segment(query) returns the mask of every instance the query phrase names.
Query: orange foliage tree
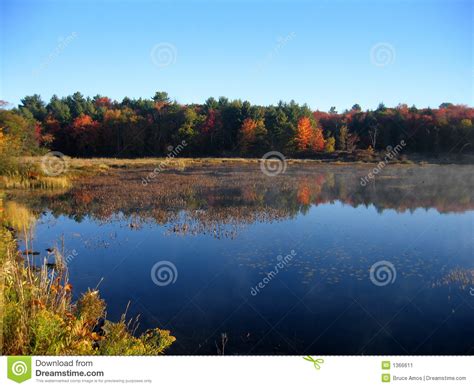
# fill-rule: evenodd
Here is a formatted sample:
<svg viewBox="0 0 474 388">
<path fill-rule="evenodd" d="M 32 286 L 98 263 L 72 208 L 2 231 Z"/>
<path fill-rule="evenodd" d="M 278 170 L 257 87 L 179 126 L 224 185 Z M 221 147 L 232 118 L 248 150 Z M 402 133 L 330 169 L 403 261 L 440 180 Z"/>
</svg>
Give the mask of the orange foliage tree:
<svg viewBox="0 0 474 388">
<path fill-rule="evenodd" d="M 304 151 L 309 149 L 315 151 L 320 151 L 324 150 L 325 142 L 321 128 L 319 127 L 314 128 L 311 121 L 308 117 L 303 117 L 298 120 L 297 133 L 295 139 L 298 151 Z"/>
<path fill-rule="evenodd" d="M 254 120 L 250 118 L 246 118 L 243 122 L 240 131 L 240 136 L 241 148 L 243 152 L 247 152 L 248 151 L 250 146 L 255 142 L 255 133 L 257 126 L 257 122 Z"/>
<path fill-rule="evenodd" d="M 250 118 L 246 118 L 243 122 L 240 131 L 240 145 L 242 153 L 247 153 L 250 151 L 255 151 L 256 149 L 262 141 L 266 134 L 266 129 L 263 120 L 259 119 L 255 120 Z"/>
<path fill-rule="evenodd" d="M 299 119 L 297 127 L 297 133 L 295 139 L 298 151 L 302 151 L 308 149 L 311 143 L 312 136 L 313 134 L 313 130 L 311 122 L 308 117 L 303 117 Z"/>
</svg>

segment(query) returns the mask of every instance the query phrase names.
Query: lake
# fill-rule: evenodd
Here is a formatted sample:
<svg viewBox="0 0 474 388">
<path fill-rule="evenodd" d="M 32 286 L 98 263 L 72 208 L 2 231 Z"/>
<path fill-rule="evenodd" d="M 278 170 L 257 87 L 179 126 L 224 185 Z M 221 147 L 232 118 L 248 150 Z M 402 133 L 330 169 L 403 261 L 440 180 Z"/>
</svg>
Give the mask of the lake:
<svg viewBox="0 0 474 388">
<path fill-rule="evenodd" d="M 127 310 L 128 319 L 139 315 L 139 331 L 154 327 L 169 329 L 177 339 L 167 354 L 217 354 L 222 351 L 223 333 L 226 337 L 225 354 L 417 355 L 428 354 L 474 354 L 474 168 L 470 166 L 398 165 L 385 167 L 367 181 L 361 182 L 372 170 L 372 165 L 290 164 L 284 173 L 274 176 L 264 175 L 258 165 L 223 163 L 163 171 L 150 178 L 151 168 L 122 169 L 100 176 L 81 178 L 69 191 L 9 192 L 8 199 L 32 212 L 37 220 L 33 232 L 32 248 L 41 254 L 34 259 L 49 258 L 46 249 L 64 244 L 74 296 L 97 285 L 108 306 L 108 319 L 117 320 Z"/>
</svg>

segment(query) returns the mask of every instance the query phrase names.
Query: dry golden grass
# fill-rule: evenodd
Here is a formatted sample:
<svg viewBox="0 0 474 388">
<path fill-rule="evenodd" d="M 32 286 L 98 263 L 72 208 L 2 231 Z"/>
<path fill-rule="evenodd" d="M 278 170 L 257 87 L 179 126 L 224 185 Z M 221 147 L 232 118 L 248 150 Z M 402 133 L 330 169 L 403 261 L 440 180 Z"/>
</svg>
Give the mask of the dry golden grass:
<svg viewBox="0 0 474 388">
<path fill-rule="evenodd" d="M 246 165 L 259 164 L 262 159 L 256 158 L 210 158 L 206 157 L 202 158 L 139 158 L 133 159 L 111 158 L 71 158 L 67 158 L 69 170 L 64 173 L 71 175 L 93 172 L 105 172 L 110 169 L 118 168 L 119 169 L 151 166 L 156 167 L 162 164 L 169 168 L 184 168 L 196 166 L 230 165 L 241 164 Z M 346 164 L 353 164 L 356 162 L 350 161 L 342 161 L 319 159 L 296 159 L 288 158 L 286 160 L 288 164 L 319 164 L 324 162 L 337 164 L 341 165 Z M 21 161 L 39 166 L 41 162 L 41 157 L 25 157 Z"/>
<path fill-rule="evenodd" d="M 0 187 L 7 189 L 55 189 L 59 188 L 62 189 L 66 189 L 72 187 L 71 179 L 67 176 L 49 177 L 51 176 L 39 176 L 34 178 L 34 179 L 18 175 L 10 175 L 8 176 L 0 176 Z"/>
</svg>

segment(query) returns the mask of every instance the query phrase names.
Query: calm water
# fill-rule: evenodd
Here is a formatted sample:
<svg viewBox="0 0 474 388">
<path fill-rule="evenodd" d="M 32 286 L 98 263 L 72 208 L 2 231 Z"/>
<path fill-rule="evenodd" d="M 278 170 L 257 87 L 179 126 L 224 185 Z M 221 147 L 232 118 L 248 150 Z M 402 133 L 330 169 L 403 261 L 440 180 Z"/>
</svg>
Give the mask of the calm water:
<svg viewBox="0 0 474 388">
<path fill-rule="evenodd" d="M 223 332 L 227 334 L 226 354 L 474 354 L 474 168 L 467 166 L 388 167 L 365 187 L 359 180 L 369 172 L 368 166 L 350 167 L 317 165 L 298 167 L 290 165 L 284 175 L 267 177 L 255 166 L 204 167 L 164 172 L 144 186 L 142 180 L 150 170 L 129 170 L 108 176 L 84 179 L 68 192 L 23 194 L 11 193 L 10 199 L 32 210 L 38 219 L 35 229 L 34 249 L 47 256 L 45 249 L 59 243 L 62 235 L 69 258 L 70 279 L 76 295 L 97 285 L 108 306 L 108 318 L 117 320 L 131 301 L 128 316 L 140 315 L 140 330 L 155 327 L 170 329 L 177 339 L 169 354 L 215 354 Z M 177 268 L 170 285 L 160 286 L 152 282 L 151 268 L 159 261 L 168 261 Z M 382 272 L 369 272 L 374 263 Z"/>
</svg>

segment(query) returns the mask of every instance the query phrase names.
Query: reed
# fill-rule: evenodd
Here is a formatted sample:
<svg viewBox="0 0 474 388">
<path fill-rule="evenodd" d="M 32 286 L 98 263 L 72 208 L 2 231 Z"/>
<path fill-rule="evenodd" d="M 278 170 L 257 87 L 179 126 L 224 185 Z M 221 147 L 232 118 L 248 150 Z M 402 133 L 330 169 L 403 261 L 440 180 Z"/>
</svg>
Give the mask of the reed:
<svg viewBox="0 0 474 388">
<path fill-rule="evenodd" d="M 71 180 L 69 177 L 56 177 L 40 176 L 34 179 L 14 174 L 16 175 L 0 176 L 1 187 L 8 189 L 57 189 L 55 188 L 66 189 L 72 187 Z"/>
</svg>

